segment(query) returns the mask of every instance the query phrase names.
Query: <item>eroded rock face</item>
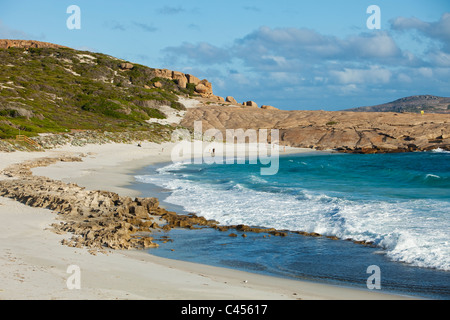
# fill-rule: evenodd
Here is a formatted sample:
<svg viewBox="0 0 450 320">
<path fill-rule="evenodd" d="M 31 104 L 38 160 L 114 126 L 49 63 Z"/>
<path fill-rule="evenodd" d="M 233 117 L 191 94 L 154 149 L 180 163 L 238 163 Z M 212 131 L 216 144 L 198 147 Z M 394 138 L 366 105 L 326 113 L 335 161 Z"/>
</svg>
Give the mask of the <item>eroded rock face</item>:
<svg viewBox="0 0 450 320">
<path fill-rule="evenodd" d="M 201 80 L 194 76 L 190 74 L 186 74 L 186 77 L 189 84 L 193 84 L 197 85 Z"/>
<path fill-rule="evenodd" d="M 211 97 L 213 96 L 213 92 L 212 85 L 210 82 L 205 79 L 201 81 L 200 82 L 200 83 L 196 85 L 195 89 L 197 93 L 198 93 L 203 97 Z"/>
<path fill-rule="evenodd" d="M 278 108 L 268 105 L 263 105 L 262 104 L 261 109 L 270 110 L 279 110 Z"/>
<path fill-rule="evenodd" d="M 235 98 L 231 96 L 227 96 L 225 100 L 225 101 L 230 103 L 235 104 L 237 105 L 238 103 Z"/>
<path fill-rule="evenodd" d="M 243 104 L 243 105 L 248 107 L 257 108 L 258 108 L 258 106 L 256 102 L 252 101 L 248 101 Z"/>
<path fill-rule="evenodd" d="M 313 111 L 299 111 L 269 110 L 258 108 L 241 108 L 209 106 L 202 108 L 189 109 L 180 125 L 193 129 L 194 121 L 202 121 L 204 131 L 213 128 L 221 130 L 225 136 L 226 129 L 250 129 L 269 128 L 278 129 L 280 134 L 280 144 L 289 146 L 322 150 L 332 149 L 344 152 L 370 153 L 385 152 L 400 152 L 430 150 L 435 148 L 450 149 L 450 115 L 442 114 L 386 113 Z"/>
<path fill-rule="evenodd" d="M 178 71 L 173 71 L 166 69 L 153 69 L 154 77 L 158 77 L 172 80 L 176 80 L 180 88 L 186 88 L 188 84 L 195 84 L 195 92 L 199 94 L 200 96 L 208 98 L 213 96 L 212 84 L 206 79 L 200 80 L 196 77 L 192 75 L 183 73 Z"/>
<path fill-rule="evenodd" d="M 31 40 L 16 40 L 4 39 L 0 39 L 0 49 L 17 48 L 22 48 L 26 49 L 31 48 L 66 48 L 66 47 L 58 45 L 51 43 L 44 42 Z"/>
<path fill-rule="evenodd" d="M 120 66 L 121 69 L 124 70 L 130 70 L 134 68 L 134 65 L 130 63 L 121 63 Z"/>
<path fill-rule="evenodd" d="M 183 73 L 175 71 L 173 71 L 172 74 L 172 78 L 173 80 L 177 80 L 179 88 L 186 88 L 187 86 L 188 81 L 186 75 Z"/>
</svg>

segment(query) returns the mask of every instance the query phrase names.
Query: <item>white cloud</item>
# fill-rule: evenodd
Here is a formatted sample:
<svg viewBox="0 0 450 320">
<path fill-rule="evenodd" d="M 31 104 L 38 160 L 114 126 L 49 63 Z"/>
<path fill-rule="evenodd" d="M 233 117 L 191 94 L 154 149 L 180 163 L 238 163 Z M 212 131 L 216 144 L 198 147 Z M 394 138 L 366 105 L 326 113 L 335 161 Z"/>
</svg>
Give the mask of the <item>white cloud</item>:
<svg viewBox="0 0 450 320">
<path fill-rule="evenodd" d="M 414 29 L 423 30 L 429 27 L 429 24 L 415 17 L 409 18 L 401 17 L 397 17 L 391 21 L 391 28 L 397 30 L 403 30 Z"/>
<path fill-rule="evenodd" d="M 231 61 L 231 57 L 226 49 L 221 48 L 205 42 L 203 42 L 196 44 L 186 42 L 176 47 L 168 47 L 162 50 L 166 55 L 166 59 L 173 63 L 181 58 L 181 59 L 186 58 L 188 59 L 189 63 L 195 63 L 199 65 L 207 65 L 222 64 L 227 63 Z"/>
<path fill-rule="evenodd" d="M 418 69 L 417 68 L 417 72 L 420 76 L 428 78 L 432 78 L 433 76 L 433 70 L 431 68 L 423 67 Z"/>
<path fill-rule="evenodd" d="M 377 66 L 374 66 L 368 69 L 353 69 L 345 68 L 344 71 L 332 71 L 331 73 L 336 79 L 339 83 L 344 84 L 378 84 L 380 83 L 385 84 L 389 82 L 391 78 L 392 74 L 391 70 L 383 69 Z"/>
<path fill-rule="evenodd" d="M 412 79 L 409 75 L 402 73 L 401 73 L 397 75 L 397 78 L 399 82 L 404 83 L 412 83 L 413 80 Z"/>
<path fill-rule="evenodd" d="M 342 41 L 344 49 L 346 47 L 346 54 L 353 52 L 357 55 L 362 58 L 375 58 L 379 59 L 392 58 L 397 58 L 401 56 L 401 51 L 391 36 L 387 32 L 382 31 L 378 32 L 374 32 L 351 37 L 351 38 L 345 41 Z"/>
<path fill-rule="evenodd" d="M 403 31 L 416 30 L 426 37 L 436 39 L 442 42 L 445 50 L 450 52 L 450 13 L 446 11 L 441 17 L 439 21 L 433 22 L 425 22 L 415 17 L 411 18 L 399 17 L 391 21 L 391 28 L 394 30 Z"/>
<path fill-rule="evenodd" d="M 208 43 L 184 43 L 179 46 L 164 49 L 166 56 L 186 65 L 206 66 L 214 65 L 222 70 L 234 70 L 224 73 L 225 81 L 220 83 L 220 89 L 228 93 L 236 92 L 244 97 L 252 92 L 254 100 L 270 97 L 281 101 L 321 101 L 325 99 L 336 103 L 331 96 L 339 96 L 356 99 L 363 96 L 379 96 L 380 91 L 393 96 L 399 94 L 412 95 L 421 92 L 438 95 L 447 95 L 450 84 L 450 52 L 442 49 L 442 41 L 446 36 L 446 30 L 438 32 L 437 27 L 446 25 L 448 16 L 444 15 L 439 21 L 432 23 L 424 22 L 418 19 L 397 19 L 391 24 L 395 30 L 420 30 L 427 46 L 410 46 L 398 33 L 387 30 L 365 32 L 346 37 L 340 37 L 322 34 L 314 30 L 303 28 L 273 28 L 262 26 L 225 46 L 219 46 Z M 216 74 L 204 75 L 208 78 L 215 78 Z"/>
</svg>

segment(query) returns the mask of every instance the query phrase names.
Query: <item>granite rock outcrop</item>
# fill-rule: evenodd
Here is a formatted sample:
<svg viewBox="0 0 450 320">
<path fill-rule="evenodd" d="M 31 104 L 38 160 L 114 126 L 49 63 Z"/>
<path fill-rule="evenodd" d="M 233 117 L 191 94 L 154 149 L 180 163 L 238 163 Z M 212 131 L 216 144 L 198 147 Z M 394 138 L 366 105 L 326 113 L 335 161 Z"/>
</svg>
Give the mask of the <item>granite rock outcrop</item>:
<svg viewBox="0 0 450 320">
<path fill-rule="evenodd" d="M 396 152 L 421 151 L 435 149 L 435 148 L 450 149 L 450 115 L 442 114 L 388 113 L 341 112 L 335 111 L 294 111 L 272 110 L 257 108 L 238 108 L 222 106 L 210 106 L 201 108 L 190 109 L 180 124 L 189 128 L 193 128 L 194 121 L 202 121 L 204 130 L 214 128 L 222 131 L 225 138 L 226 129 L 252 129 L 257 130 L 262 128 L 279 130 L 280 141 L 274 143 L 288 146 L 321 150 L 334 150 L 342 152 L 365 153 Z"/>
<path fill-rule="evenodd" d="M 0 39 L 0 49 L 18 48 L 22 48 L 26 49 L 31 48 L 68 48 L 63 46 L 51 43 L 44 42 L 31 40 L 16 40 L 4 39 Z"/>
</svg>

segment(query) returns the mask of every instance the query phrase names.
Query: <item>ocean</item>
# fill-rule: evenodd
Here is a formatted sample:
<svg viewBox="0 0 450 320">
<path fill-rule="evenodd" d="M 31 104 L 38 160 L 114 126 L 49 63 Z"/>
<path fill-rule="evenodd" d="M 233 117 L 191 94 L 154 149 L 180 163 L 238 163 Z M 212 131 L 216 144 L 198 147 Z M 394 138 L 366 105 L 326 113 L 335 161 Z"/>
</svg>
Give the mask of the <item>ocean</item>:
<svg viewBox="0 0 450 320">
<path fill-rule="evenodd" d="M 438 149 L 430 152 L 362 155 L 358 154 L 305 153 L 280 156 L 278 173 L 271 175 L 260 175 L 261 164 L 218 164 L 168 163 L 146 167 L 135 174 L 136 181 L 132 187 L 147 196 L 157 196 L 165 208 L 182 213 L 193 213 L 226 225 L 241 224 L 287 230 L 319 233 L 324 237 L 307 237 L 293 233 L 283 237 L 246 233 L 245 237 L 234 229 L 224 233 L 213 229 L 189 230 L 174 230 L 160 235 L 169 237 L 170 241 L 148 251 L 154 255 L 294 279 L 319 282 L 367 289 L 372 266 L 378 267 L 379 291 L 435 299 L 450 299 L 450 153 Z M 373 242 L 372 246 L 357 244 L 347 239 Z M 341 240 L 333 240 L 324 236 L 336 236 Z M 228 237 L 232 231 L 238 237 Z"/>
</svg>

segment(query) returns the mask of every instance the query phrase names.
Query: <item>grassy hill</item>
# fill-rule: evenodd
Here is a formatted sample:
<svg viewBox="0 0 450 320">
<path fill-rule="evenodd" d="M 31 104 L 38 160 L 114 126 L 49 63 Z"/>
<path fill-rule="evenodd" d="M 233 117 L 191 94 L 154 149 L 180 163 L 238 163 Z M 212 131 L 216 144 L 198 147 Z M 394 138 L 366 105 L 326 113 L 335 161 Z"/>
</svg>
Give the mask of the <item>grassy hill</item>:
<svg viewBox="0 0 450 320">
<path fill-rule="evenodd" d="M 440 97 L 429 95 L 420 95 L 416 96 L 412 96 L 403 98 L 384 104 L 373 106 L 362 107 L 343 110 L 345 111 L 362 112 L 406 112 L 419 113 L 423 111 L 427 113 L 443 113 L 450 114 L 450 98 L 446 97 Z"/>
<path fill-rule="evenodd" d="M 155 77 L 155 69 L 133 63 L 132 68 L 123 67 L 124 61 L 103 54 L 79 51 L 68 48 L 9 48 L 0 50 L 0 139 L 12 138 L 20 133 L 29 136 L 35 136 L 39 133 L 48 132 L 67 132 L 73 130 L 95 130 L 111 132 L 157 130 L 161 129 L 161 125 L 145 121 L 153 118 L 165 118 L 164 114 L 158 110 L 158 106 L 168 105 L 181 110 L 185 107 L 177 102 L 179 94 L 193 94 L 194 87 L 180 88 L 175 80 Z M 158 81 L 158 87 L 153 86 Z"/>
</svg>

